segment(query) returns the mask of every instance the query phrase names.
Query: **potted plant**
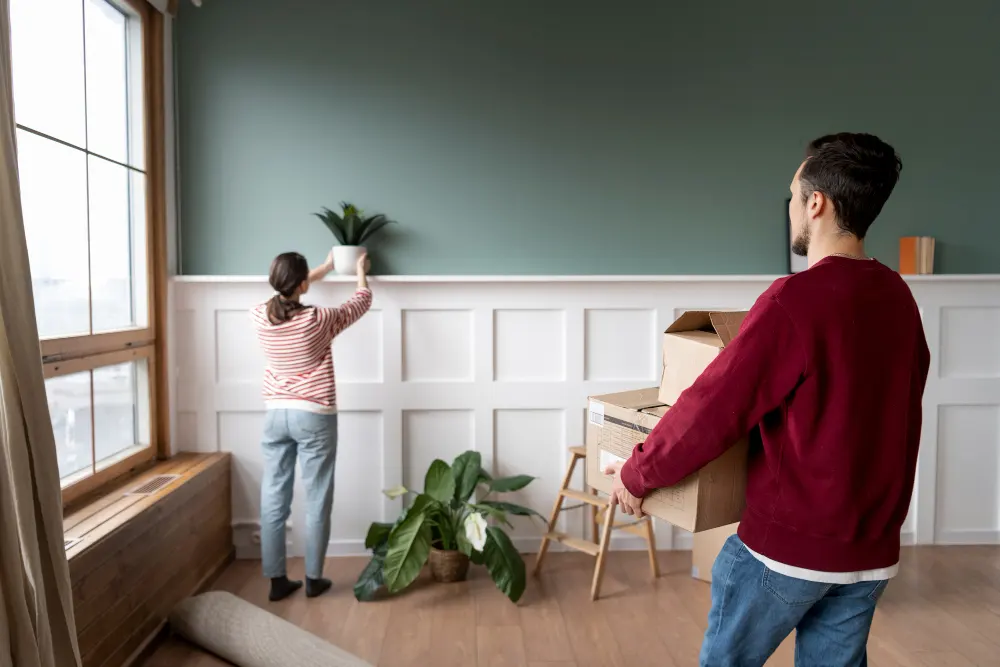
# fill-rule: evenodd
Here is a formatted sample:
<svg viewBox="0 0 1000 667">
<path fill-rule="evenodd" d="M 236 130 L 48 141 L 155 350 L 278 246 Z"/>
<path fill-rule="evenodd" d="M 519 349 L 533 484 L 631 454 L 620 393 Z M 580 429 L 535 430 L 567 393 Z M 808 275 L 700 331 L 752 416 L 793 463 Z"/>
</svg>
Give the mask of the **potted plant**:
<svg viewBox="0 0 1000 667">
<path fill-rule="evenodd" d="M 368 216 L 351 203 L 341 202 L 342 213 L 338 214 L 326 207 L 314 215 L 320 219 L 335 236 L 340 245 L 333 248 L 334 269 L 336 273 L 343 275 L 355 275 L 357 259 L 367 251 L 363 244 L 388 224 L 396 222 L 381 214 Z"/>
<path fill-rule="evenodd" d="M 526 582 L 525 566 L 522 558 L 500 524 L 511 527 L 507 515 L 541 516 L 533 510 L 513 503 L 490 499 L 491 494 L 515 491 L 526 487 L 534 478 L 525 474 L 494 479 L 482 469 L 479 452 L 467 451 L 457 457 L 450 466 L 442 460 L 434 460 L 426 474 L 424 491 L 420 494 L 401 487 L 384 492 L 391 497 L 413 495 L 412 501 L 393 524 L 374 522 L 367 533 L 365 546 L 373 551 L 373 557 L 359 577 L 354 588 L 356 598 L 361 601 L 373 600 L 382 588 L 392 594 L 402 591 L 416 579 L 425 564 L 429 562 L 432 575 L 437 581 L 457 581 L 465 578 L 470 562 L 485 565 L 496 585 L 512 601 L 516 603 L 523 593 Z M 481 497 L 473 498 L 478 488 L 484 491 Z M 494 525 L 487 525 L 487 518 L 492 519 Z"/>
</svg>

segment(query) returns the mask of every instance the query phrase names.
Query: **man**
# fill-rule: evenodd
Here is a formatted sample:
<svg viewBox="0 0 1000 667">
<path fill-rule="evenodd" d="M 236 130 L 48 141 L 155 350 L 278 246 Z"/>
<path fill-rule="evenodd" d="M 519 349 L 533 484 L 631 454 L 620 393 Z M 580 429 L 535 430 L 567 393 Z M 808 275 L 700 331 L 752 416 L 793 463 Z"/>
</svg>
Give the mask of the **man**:
<svg viewBox="0 0 1000 667">
<path fill-rule="evenodd" d="M 735 339 L 678 400 L 619 470 L 612 495 L 628 514 L 641 514 L 642 497 L 656 488 L 674 485 L 712 460 L 757 426 L 761 435 L 750 448 L 745 510 L 737 534 L 727 541 L 712 570 L 712 604 L 701 652 L 702 666 L 759 666 L 795 628 L 797 666 L 866 666 L 866 644 L 876 604 L 898 567 L 901 527 L 907 514 L 914 480 L 921 423 L 921 401 L 930 361 L 918 309 L 905 282 L 893 271 L 865 255 L 863 240 L 898 180 L 901 163 L 893 148 L 873 135 L 841 133 L 813 140 L 792 182 L 789 211 L 794 252 L 808 257 L 809 270 L 776 281 L 756 302 Z"/>
</svg>

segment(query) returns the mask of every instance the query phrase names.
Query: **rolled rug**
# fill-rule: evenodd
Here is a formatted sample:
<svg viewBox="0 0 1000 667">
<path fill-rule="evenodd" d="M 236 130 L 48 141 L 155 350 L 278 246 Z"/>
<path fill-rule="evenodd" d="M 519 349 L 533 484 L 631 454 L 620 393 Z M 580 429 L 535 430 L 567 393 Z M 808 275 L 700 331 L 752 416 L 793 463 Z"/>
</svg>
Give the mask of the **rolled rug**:
<svg viewBox="0 0 1000 667">
<path fill-rule="evenodd" d="M 240 667 L 373 667 L 369 663 L 262 609 L 227 592 L 211 591 L 186 599 L 176 606 L 169 616 L 169 622 L 173 632 L 194 644 Z"/>
</svg>

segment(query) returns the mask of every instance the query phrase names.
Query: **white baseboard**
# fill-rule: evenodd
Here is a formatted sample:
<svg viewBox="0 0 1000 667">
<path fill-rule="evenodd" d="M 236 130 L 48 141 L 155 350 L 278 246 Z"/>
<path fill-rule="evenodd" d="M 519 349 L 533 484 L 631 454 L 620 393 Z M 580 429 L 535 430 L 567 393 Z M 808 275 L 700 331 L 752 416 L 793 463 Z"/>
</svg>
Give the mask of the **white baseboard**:
<svg viewBox="0 0 1000 667">
<path fill-rule="evenodd" d="M 936 544 L 945 545 L 993 545 L 1000 544 L 1000 530 L 980 530 L 953 529 L 938 531 L 935 541 Z"/>
<path fill-rule="evenodd" d="M 249 520 L 239 520 L 233 522 L 236 557 L 240 559 L 260 559 L 260 546 L 254 539 L 259 530 L 259 521 Z M 938 536 L 936 544 L 965 545 L 1000 544 L 1000 531 L 959 530 L 942 532 Z M 370 555 L 370 551 L 365 548 L 363 539 L 341 539 L 328 542 L 327 557 L 353 557 Z M 630 535 L 613 535 L 610 549 L 614 551 L 646 551 L 646 542 L 641 537 Z M 518 536 L 511 539 L 520 553 L 529 554 L 537 553 L 541 538 L 536 536 Z M 693 538 L 690 533 L 679 531 L 673 537 L 671 549 L 665 549 L 660 545 L 659 551 L 691 551 Z M 915 546 L 915 534 L 911 531 L 901 533 L 901 545 L 906 546 Z M 550 550 L 554 552 L 572 551 L 560 543 L 551 543 Z M 289 557 L 301 557 L 302 554 L 294 553 L 292 541 L 286 542 Z M 287 529 L 291 535 L 291 521 Z"/>
<path fill-rule="evenodd" d="M 365 548 L 363 540 L 333 540 L 328 544 L 327 557 L 361 557 L 370 555 L 370 551 Z M 646 543 L 642 538 L 635 536 L 613 536 L 610 550 L 615 551 L 646 551 Z M 260 559 L 261 553 L 259 544 L 254 544 L 245 539 L 236 539 L 236 559 Z M 537 553 L 541 538 L 520 537 L 512 541 L 520 553 L 527 554 Z M 674 550 L 690 550 L 690 539 L 675 541 Z M 556 552 L 571 550 L 558 543 L 552 543 L 549 551 Z M 300 557 L 303 555 L 294 552 L 291 540 L 287 543 L 288 557 Z"/>
<path fill-rule="evenodd" d="M 371 552 L 364 547 L 364 540 L 333 540 L 328 544 L 327 557 L 369 556 Z M 611 550 L 618 551 L 644 551 L 646 547 L 646 542 L 637 536 L 612 536 Z M 520 553 L 527 554 L 537 553 L 541 541 L 541 537 L 516 537 L 511 540 Z M 568 551 L 571 550 L 558 543 L 552 543 L 549 551 Z"/>
</svg>

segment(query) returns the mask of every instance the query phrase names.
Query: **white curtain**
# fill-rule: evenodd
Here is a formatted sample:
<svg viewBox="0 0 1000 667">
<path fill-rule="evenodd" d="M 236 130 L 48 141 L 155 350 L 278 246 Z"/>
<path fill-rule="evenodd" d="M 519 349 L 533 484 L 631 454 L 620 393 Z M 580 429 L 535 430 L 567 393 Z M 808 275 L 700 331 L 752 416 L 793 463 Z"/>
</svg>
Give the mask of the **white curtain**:
<svg viewBox="0 0 1000 667">
<path fill-rule="evenodd" d="M 80 665 L 67 560 L 64 550 L 62 504 L 55 445 L 46 399 L 18 183 L 15 124 L 13 110 L 9 0 L 0 0 L 0 664 L 21 667 L 71 667 Z"/>
</svg>

